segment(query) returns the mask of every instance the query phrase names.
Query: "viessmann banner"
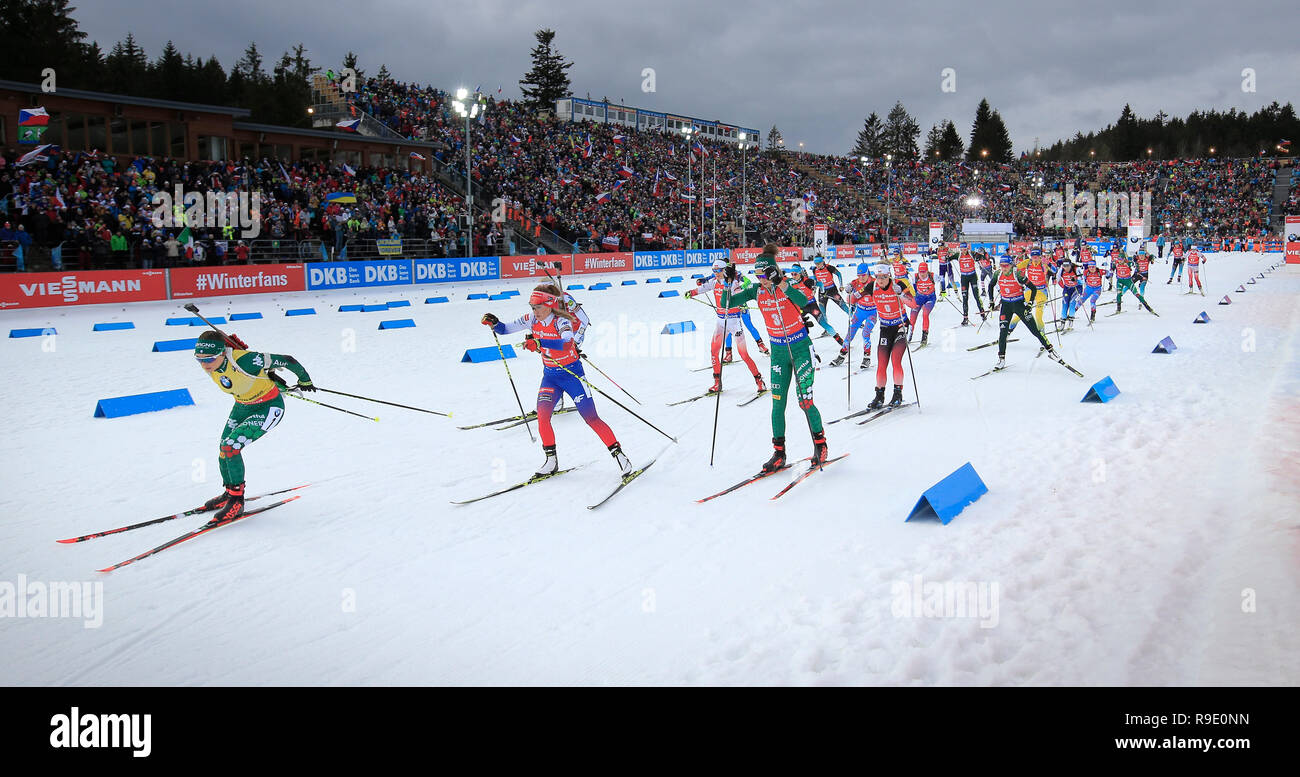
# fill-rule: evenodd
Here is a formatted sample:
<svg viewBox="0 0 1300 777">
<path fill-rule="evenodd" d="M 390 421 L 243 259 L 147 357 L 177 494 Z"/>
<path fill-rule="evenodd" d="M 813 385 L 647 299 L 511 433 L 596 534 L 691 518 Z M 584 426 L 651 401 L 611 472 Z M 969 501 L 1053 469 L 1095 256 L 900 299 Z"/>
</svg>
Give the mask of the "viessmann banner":
<svg viewBox="0 0 1300 777">
<path fill-rule="evenodd" d="M 163 300 L 167 299 L 167 292 L 165 271 L 161 269 L 149 270 L 102 270 L 32 273 L 0 275 L 0 309 L 27 308 Z"/>
<path fill-rule="evenodd" d="M 306 290 L 304 264 L 284 264 L 280 265 L 241 265 L 204 268 L 173 268 L 169 270 L 171 297 L 177 299 Z"/>
</svg>

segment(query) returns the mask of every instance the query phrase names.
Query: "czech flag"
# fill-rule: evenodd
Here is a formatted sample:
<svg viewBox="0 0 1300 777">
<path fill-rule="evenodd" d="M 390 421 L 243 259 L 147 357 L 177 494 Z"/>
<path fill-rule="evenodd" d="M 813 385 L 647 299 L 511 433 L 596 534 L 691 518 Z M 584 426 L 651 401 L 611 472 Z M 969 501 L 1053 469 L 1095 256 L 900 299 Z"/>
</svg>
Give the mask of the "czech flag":
<svg viewBox="0 0 1300 777">
<path fill-rule="evenodd" d="M 612 137 L 612 142 L 619 145 L 623 144 L 627 136 L 621 135 L 616 135 Z"/>
<path fill-rule="evenodd" d="M 625 179 L 633 177 L 635 175 L 634 171 L 625 165 L 621 165 L 617 172 L 617 174 Z"/>
<path fill-rule="evenodd" d="M 510 145 L 519 145 L 523 142 L 516 136 L 512 135 L 510 137 Z"/>
<path fill-rule="evenodd" d="M 343 120 L 336 123 L 336 127 L 348 132 L 358 132 L 358 128 L 361 122 L 361 119 L 352 119 L 350 120 Z"/>
<path fill-rule="evenodd" d="M 699 140 L 694 142 L 692 149 L 692 153 L 697 154 L 702 157 L 708 157 L 708 152 Z"/>
<path fill-rule="evenodd" d="M 44 107 L 36 107 L 29 109 L 19 109 L 19 126 L 47 126 L 50 118 Z"/>
<path fill-rule="evenodd" d="M 672 181 L 676 181 L 679 179 L 669 171 L 664 171 L 664 176 L 667 180 Z"/>
<path fill-rule="evenodd" d="M 602 204 L 607 203 L 611 201 L 611 192 L 601 192 L 596 195 L 595 200 L 598 203 Z"/>
<path fill-rule="evenodd" d="M 51 149 L 58 150 L 58 146 L 51 144 L 45 144 L 38 147 L 32 151 L 21 156 L 16 165 L 20 167 L 42 161 L 48 161 L 48 151 Z"/>
<path fill-rule="evenodd" d="M 351 177 L 355 177 L 355 170 L 345 163 L 342 167 L 345 174 Z"/>
<path fill-rule="evenodd" d="M 583 158 L 589 158 L 592 153 L 592 148 L 590 139 L 589 134 L 587 134 L 585 144 L 583 151 Z"/>
</svg>

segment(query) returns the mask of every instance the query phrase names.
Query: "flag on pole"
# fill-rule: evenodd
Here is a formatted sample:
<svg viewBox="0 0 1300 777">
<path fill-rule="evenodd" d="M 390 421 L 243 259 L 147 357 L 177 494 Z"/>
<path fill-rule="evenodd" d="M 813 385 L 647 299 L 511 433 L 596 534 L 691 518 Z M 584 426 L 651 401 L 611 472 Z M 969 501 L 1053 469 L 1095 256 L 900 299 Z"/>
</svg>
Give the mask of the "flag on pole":
<svg viewBox="0 0 1300 777">
<path fill-rule="evenodd" d="M 612 142 L 619 145 L 623 144 L 626 139 L 625 135 L 620 134 L 618 135 L 613 135 Z"/>
<path fill-rule="evenodd" d="M 583 152 L 583 158 L 590 158 L 592 154 L 592 147 L 589 135 L 589 132 L 586 136 L 585 144 Z"/>
<path fill-rule="evenodd" d="M 49 122 L 50 118 L 46 110 L 42 107 L 36 107 L 29 109 L 19 109 L 19 126 L 47 126 Z"/>
<path fill-rule="evenodd" d="M 652 193 L 654 197 L 660 197 L 660 171 L 657 169 Z"/>
<path fill-rule="evenodd" d="M 336 123 L 336 127 L 345 131 L 356 133 L 361 122 L 361 119 L 353 119 L 349 120 L 342 120 Z"/>
</svg>

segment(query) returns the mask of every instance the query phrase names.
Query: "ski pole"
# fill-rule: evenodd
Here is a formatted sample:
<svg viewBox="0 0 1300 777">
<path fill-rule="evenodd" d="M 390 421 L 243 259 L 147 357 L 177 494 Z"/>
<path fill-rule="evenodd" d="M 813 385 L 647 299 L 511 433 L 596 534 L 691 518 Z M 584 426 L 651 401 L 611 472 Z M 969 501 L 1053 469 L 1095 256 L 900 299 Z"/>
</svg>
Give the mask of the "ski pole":
<svg viewBox="0 0 1300 777">
<path fill-rule="evenodd" d="M 325 392 L 392 406 L 422 412 L 443 416 L 448 418 L 452 417 L 452 413 L 444 413 L 400 404 L 396 403 L 343 392 L 315 386 L 316 390 Z"/>
<path fill-rule="evenodd" d="M 530 441 L 536 441 L 527 419 L 527 414 L 524 410 L 511 374 L 498 338 L 494 328 L 492 333 L 499 354 L 518 404 L 521 414 L 520 418 L 522 419 L 530 437 Z"/>
<path fill-rule="evenodd" d="M 577 375 L 562 365 L 556 365 L 570 375 L 576 378 L 589 388 L 598 393 L 616 405 L 669 439 L 674 443 L 678 442 L 677 439 L 669 435 L 619 402 L 597 387 L 591 384 L 582 376 Z"/>
<path fill-rule="evenodd" d="M 362 414 L 334 406 L 301 396 L 291 390 L 287 390 L 282 393 L 288 396 L 304 401 L 359 417 L 378 422 L 380 418 L 366 416 Z"/>
<path fill-rule="evenodd" d="M 716 447 L 716 438 L 720 412 L 720 405 L 722 389 L 722 354 L 729 328 L 728 320 L 723 318 L 723 334 L 719 339 L 717 357 L 718 371 L 718 390 L 715 403 L 715 414 L 711 446 L 710 461 L 710 466 L 713 466 Z M 721 306 L 725 309 L 729 308 L 731 289 L 730 282 L 724 292 L 724 301 Z M 738 333 L 737 337 L 743 336 Z"/>
<path fill-rule="evenodd" d="M 586 354 L 579 352 L 579 357 L 600 374 L 607 380 L 618 388 L 630 398 L 639 405 L 643 404 L 611 378 L 598 367 L 590 361 Z"/>
</svg>

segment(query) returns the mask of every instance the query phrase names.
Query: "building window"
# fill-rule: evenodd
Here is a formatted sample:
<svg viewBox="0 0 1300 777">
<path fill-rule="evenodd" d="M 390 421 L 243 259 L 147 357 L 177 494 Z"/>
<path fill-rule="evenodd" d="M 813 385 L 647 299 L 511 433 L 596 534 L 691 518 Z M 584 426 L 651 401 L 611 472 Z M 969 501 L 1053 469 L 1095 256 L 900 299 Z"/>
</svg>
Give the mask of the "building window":
<svg viewBox="0 0 1300 777">
<path fill-rule="evenodd" d="M 215 161 L 228 159 L 228 139 L 220 136 L 198 136 L 198 158 L 202 160 L 210 160 Z"/>
<path fill-rule="evenodd" d="M 166 125 L 161 122 L 150 122 L 149 126 L 152 154 L 158 156 L 164 156 L 168 155 L 168 141 L 166 131 Z"/>
<path fill-rule="evenodd" d="M 188 158 L 186 147 L 186 127 L 185 123 L 173 122 L 168 124 L 170 135 L 170 155 L 175 158 L 184 159 Z"/>
<path fill-rule="evenodd" d="M 106 152 L 108 151 L 107 133 L 106 122 L 104 116 L 88 116 L 86 120 L 87 136 L 87 150 L 96 150 Z"/>
<path fill-rule="evenodd" d="M 130 120 L 130 140 L 132 153 L 136 155 L 149 155 L 148 134 L 147 129 L 148 125 L 147 122 L 140 120 Z"/>
<path fill-rule="evenodd" d="M 65 135 L 64 149 L 71 151 L 81 151 L 86 149 L 86 131 L 84 114 L 76 113 L 70 113 L 63 116 Z"/>
<path fill-rule="evenodd" d="M 113 117 L 109 123 L 109 132 L 111 140 L 111 153 L 117 154 L 130 155 L 130 150 L 127 133 L 128 129 L 128 124 L 127 120 L 121 117 Z"/>
</svg>

